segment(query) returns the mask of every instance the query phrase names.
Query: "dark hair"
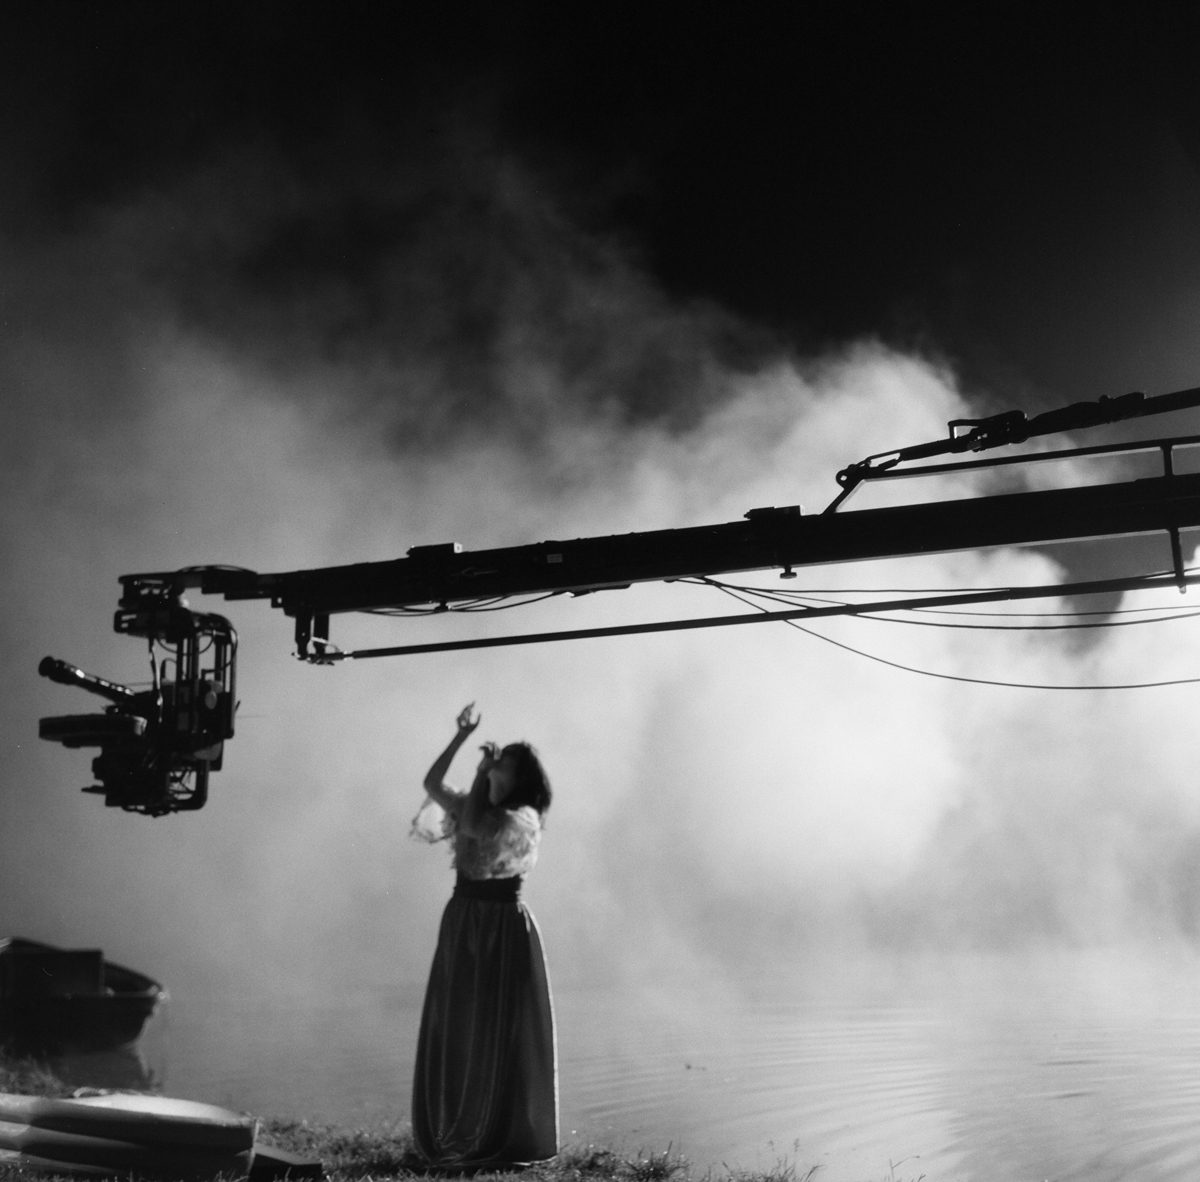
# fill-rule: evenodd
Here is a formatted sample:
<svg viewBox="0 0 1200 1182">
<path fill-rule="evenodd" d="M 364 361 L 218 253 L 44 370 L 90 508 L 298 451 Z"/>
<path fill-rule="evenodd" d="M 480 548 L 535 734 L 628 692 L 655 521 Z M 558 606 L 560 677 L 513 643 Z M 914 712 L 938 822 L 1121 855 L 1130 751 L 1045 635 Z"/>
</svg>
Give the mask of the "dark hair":
<svg viewBox="0 0 1200 1182">
<path fill-rule="evenodd" d="M 527 742 L 518 742 L 504 746 L 500 756 L 512 755 L 516 766 L 516 776 L 512 790 L 502 803 L 502 807 L 512 810 L 524 806 L 533 807 L 541 816 L 550 808 L 552 792 L 548 779 L 535 750 Z"/>
</svg>

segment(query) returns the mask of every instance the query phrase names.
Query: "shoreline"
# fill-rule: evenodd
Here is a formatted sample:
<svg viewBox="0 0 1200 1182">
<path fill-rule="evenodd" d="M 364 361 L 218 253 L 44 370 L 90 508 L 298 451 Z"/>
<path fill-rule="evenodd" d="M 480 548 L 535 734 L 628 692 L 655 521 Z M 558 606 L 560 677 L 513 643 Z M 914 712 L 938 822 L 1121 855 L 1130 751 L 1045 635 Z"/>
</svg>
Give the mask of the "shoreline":
<svg viewBox="0 0 1200 1182">
<path fill-rule="evenodd" d="M 593 1143 L 570 1143 L 562 1146 L 556 1159 L 519 1169 L 480 1172 L 471 1176 L 478 1182 L 706 1182 L 808 1182 L 818 1170 L 815 1166 L 805 1171 L 783 1158 L 770 1170 L 745 1171 L 726 1167 L 720 1173 L 710 1166 L 699 1172 L 687 1158 L 667 1148 L 629 1153 Z M 410 1134 L 253 1114 L 259 1122 L 263 1140 L 281 1149 L 321 1161 L 327 1182 L 401 1182 L 432 1177 L 453 1178 L 463 1174 L 435 1174 L 424 1169 L 415 1157 Z M 37 1059 L 0 1055 L 0 1092 L 60 1099 L 71 1098 L 74 1090 Z M 35 1177 L 47 1182 L 75 1180 L 79 1174 L 37 1172 L 21 1164 L 0 1162 L 0 1180 Z M 227 1175 L 216 1176 L 229 1182 Z"/>
</svg>

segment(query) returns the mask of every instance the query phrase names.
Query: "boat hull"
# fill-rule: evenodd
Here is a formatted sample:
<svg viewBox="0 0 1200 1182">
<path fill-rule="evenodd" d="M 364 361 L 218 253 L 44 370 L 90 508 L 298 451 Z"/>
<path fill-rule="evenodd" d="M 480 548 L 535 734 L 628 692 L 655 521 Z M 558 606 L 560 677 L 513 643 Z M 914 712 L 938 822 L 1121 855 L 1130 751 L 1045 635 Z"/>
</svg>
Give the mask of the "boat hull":
<svg viewBox="0 0 1200 1182">
<path fill-rule="evenodd" d="M 31 940 L 11 938 L 0 941 L 0 1041 L 17 1053 L 89 1052 L 116 1049 L 136 1042 L 150 1018 L 167 996 L 165 989 L 152 978 L 104 959 L 97 950 L 63 950 Z"/>
</svg>

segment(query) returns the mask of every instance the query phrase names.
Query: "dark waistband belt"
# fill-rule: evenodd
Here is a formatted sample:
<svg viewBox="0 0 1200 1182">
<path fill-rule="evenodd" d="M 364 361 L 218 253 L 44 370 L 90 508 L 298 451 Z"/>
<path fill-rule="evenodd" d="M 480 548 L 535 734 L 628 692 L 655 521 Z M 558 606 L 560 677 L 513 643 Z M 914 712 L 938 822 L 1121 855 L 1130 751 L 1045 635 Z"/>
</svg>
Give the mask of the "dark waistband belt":
<svg viewBox="0 0 1200 1182">
<path fill-rule="evenodd" d="M 521 876 L 490 879 L 472 879 L 459 875 L 456 880 L 454 894 L 459 897 L 489 901 L 516 901 L 519 897 L 522 880 Z"/>
</svg>

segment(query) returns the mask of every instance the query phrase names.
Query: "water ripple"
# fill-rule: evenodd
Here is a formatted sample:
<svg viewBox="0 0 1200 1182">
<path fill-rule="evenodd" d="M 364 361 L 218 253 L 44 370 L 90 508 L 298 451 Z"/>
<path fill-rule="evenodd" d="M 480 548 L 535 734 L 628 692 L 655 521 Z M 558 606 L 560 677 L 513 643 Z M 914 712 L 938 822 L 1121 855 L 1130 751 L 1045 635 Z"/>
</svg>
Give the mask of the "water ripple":
<svg viewBox="0 0 1200 1182">
<path fill-rule="evenodd" d="M 801 1174 L 818 1164 L 822 1182 L 857 1182 L 890 1176 L 891 1163 L 908 1162 L 895 1176 L 975 1182 L 1052 1178 L 1058 1182 L 1181 1181 L 1200 1178 L 1200 1004 L 1189 973 L 1178 977 L 1092 958 L 1039 970 L 1024 961 L 1005 967 L 993 962 L 896 981 L 890 996 L 885 975 L 864 973 L 863 980 L 885 982 L 865 994 L 763 996 L 763 990 L 700 996 L 661 990 L 646 1005 L 634 994 L 564 994 L 558 998 L 563 1139 L 594 1140 L 634 1150 L 671 1147 L 701 1166 L 772 1169 L 786 1158 Z M 189 999 L 183 994 L 168 1033 L 165 1062 L 151 1064 L 170 1090 L 265 1114 L 311 1115 L 319 1119 L 406 1121 L 419 996 L 400 1008 L 387 993 L 348 1001 L 233 1008 L 228 998 Z M 214 1038 L 214 1012 L 221 1012 L 222 1037 Z"/>
</svg>

